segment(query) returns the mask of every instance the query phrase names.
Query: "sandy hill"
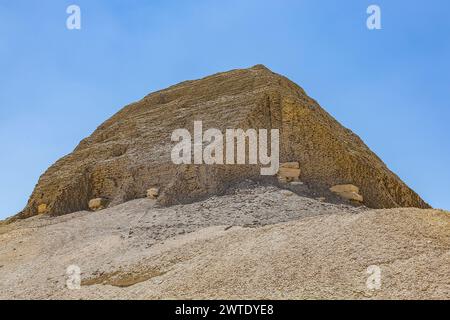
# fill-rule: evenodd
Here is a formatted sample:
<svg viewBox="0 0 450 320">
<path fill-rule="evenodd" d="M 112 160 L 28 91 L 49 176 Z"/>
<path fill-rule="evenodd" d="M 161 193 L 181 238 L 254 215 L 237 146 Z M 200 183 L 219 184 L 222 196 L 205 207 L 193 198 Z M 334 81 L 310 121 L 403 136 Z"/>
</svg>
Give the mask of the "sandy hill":
<svg viewBox="0 0 450 320">
<path fill-rule="evenodd" d="M 226 194 L 191 204 L 159 207 L 150 199 L 135 200 L 98 212 L 83 211 L 58 217 L 38 216 L 0 227 L 0 298 L 100 299 L 107 298 L 129 299 L 190 298 L 244 298 L 304 299 L 321 298 L 367 299 L 394 298 L 417 299 L 450 298 L 450 213 L 437 210 L 405 208 L 372 210 L 368 208 L 326 203 L 268 185 L 249 185 L 228 190 Z M 81 273 L 81 289 L 68 290 L 66 269 L 71 265 L 79 266 Z M 381 271 L 381 288 L 373 291 L 367 287 L 367 267 L 377 265 Z"/>
</svg>

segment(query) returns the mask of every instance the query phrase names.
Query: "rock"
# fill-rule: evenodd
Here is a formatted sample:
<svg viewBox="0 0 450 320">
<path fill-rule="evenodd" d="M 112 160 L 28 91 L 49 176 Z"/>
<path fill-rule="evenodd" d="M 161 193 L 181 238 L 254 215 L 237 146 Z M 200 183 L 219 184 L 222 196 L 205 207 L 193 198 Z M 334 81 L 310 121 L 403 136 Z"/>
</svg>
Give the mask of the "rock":
<svg viewBox="0 0 450 320">
<path fill-rule="evenodd" d="M 44 214 L 48 212 L 47 204 L 40 204 L 38 207 L 38 214 Z"/>
<path fill-rule="evenodd" d="M 345 199 L 358 202 L 363 202 L 363 196 L 355 192 L 340 192 L 342 193 L 337 193 L 339 196 Z"/>
<path fill-rule="evenodd" d="M 328 187 L 346 180 L 354 181 L 364 195 L 365 205 L 374 208 L 409 207 L 429 208 L 427 204 L 395 175 L 386 166 L 363 142 L 358 136 L 338 123 L 296 84 L 262 66 L 256 66 L 252 68 L 219 73 L 199 80 L 187 81 L 153 93 L 125 107 L 98 127 L 92 135 L 81 141 L 74 151 L 52 165 L 40 178 L 24 210 L 13 218 L 26 218 L 37 214 L 39 204 L 46 203 L 49 214 L 60 215 L 87 209 L 89 200 L 98 193 L 111 200 L 110 205 L 116 205 L 142 196 L 152 186 L 148 183 L 165 186 L 157 201 L 162 205 L 193 202 L 204 197 L 222 193 L 227 185 L 247 179 L 260 178 L 260 165 L 176 165 L 171 160 L 171 152 L 174 144 L 171 140 L 171 133 L 177 129 L 187 129 L 192 135 L 194 120 L 203 120 L 203 130 L 215 128 L 223 132 L 228 128 L 239 129 L 259 128 L 280 130 L 280 163 L 295 159 L 301 164 L 301 179 L 314 189 L 320 191 L 327 191 Z M 295 180 L 299 175 L 300 168 L 288 166 L 281 167 L 282 180 Z"/>
<path fill-rule="evenodd" d="M 295 181 L 298 181 L 300 174 L 299 163 L 297 162 L 289 162 L 285 163 L 281 163 L 280 166 L 279 170 L 277 175 L 279 182 L 284 183 Z"/>
<path fill-rule="evenodd" d="M 364 197 L 359 194 L 359 189 L 357 186 L 350 184 L 347 184 L 343 185 L 336 185 L 330 188 L 330 191 L 345 199 L 358 202 L 363 202 L 363 198 Z"/>
<path fill-rule="evenodd" d="M 280 168 L 286 168 L 295 169 L 299 169 L 300 167 L 299 162 L 285 162 L 280 164 Z"/>
<path fill-rule="evenodd" d="M 300 181 L 293 181 L 289 183 L 291 184 L 289 185 L 295 186 L 304 185 L 304 183 Z"/>
<path fill-rule="evenodd" d="M 155 199 L 158 198 L 159 194 L 159 188 L 151 188 L 147 190 L 147 197 L 151 199 Z"/>
<path fill-rule="evenodd" d="M 96 199 L 91 199 L 88 204 L 89 209 L 93 211 L 98 211 L 104 209 L 107 205 L 107 200 L 103 198 L 94 198 Z"/>
<path fill-rule="evenodd" d="M 294 193 L 291 191 L 287 190 L 283 190 L 282 189 L 281 194 L 287 197 L 289 197 L 293 195 Z"/>
<path fill-rule="evenodd" d="M 346 184 L 344 185 L 336 185 L 330 188 L 330 192 L 331 191 L 335 193 L 350 192 L 359 193 L 359 189 L 357 186 L 350 184 Z"/>
</svg>

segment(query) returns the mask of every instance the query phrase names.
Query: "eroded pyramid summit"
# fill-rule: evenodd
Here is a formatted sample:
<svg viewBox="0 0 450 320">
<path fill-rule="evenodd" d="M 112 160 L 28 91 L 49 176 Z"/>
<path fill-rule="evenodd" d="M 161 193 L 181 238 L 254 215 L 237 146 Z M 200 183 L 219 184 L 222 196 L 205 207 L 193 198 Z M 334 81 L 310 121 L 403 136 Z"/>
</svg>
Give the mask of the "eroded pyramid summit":
<svg viewBox="0 0 450 320">
<path fill-rule="evenodd" d="M 59 215 L 88 209 L 88 202 L 94 198 L 108 199 L 108 205 L 113 206 L 133 199 L 145 197 L 147 189 L 157 186 L 161 191 L 158 201 L 164 205 L 190 202 L 209 195 L 221 193 L 232 184 L 248 178 L 261 179 L 259 165 L 176 165 L 171 160 L 172 141 L 171 134 L 175 129 L 184 128 L 192 130 L 194 121 L 202 121 L 204 127 L 217 128 L 224 131 L 228 128 L 280 129 L 280 162 L 298 162 L 301 167 L 301 180 L 319 192 L 326 194 L 331 186 L 341 184 L 352 184 L 358 186 L 366 206 L 374 208 L 409 207 L 429 208 L 427 204 L 392 172 L 386 166 L 363 142 L 359 137 L 341 125 L 325 111 L 296 84 L 260 65 L 247 69 L 234 70 L 209 76 L 200 80 L 186 81 L 163 90 L 152 93 L 141 100 L 127 106 L 98 127 L 92 135 L 81 141 L 73 152 L 57 161 L 40 178 L 24 210 L 15 217 L 26 218 L 38 214 L 38 206 L 45 205 L 46 214 Z"/>
</svg>

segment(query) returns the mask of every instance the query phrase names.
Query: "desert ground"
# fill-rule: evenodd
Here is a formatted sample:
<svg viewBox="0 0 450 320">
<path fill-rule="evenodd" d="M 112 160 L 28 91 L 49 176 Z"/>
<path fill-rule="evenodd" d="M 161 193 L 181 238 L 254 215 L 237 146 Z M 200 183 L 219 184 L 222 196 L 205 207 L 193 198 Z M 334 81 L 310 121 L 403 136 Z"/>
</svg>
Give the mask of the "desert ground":
<svg viewBox="0 0 450 320">
<path fill-rule="evenodd" d="M 326 199 L 316 199 L 277 187 L 250 182 L 230 189 L 225 193 L 195 203 L 162 207 L 150 199 L 138 199 L 96 212 L 82 211 L 57 217 L 42 215 L 0 226 L 0 299 L 252 299 L 450 299 L 450 213 L 441 210 L 406 208 L 373 210 L 362 206 L 334 203 L 328 203 Z M 368 288 L 369 266 L 376 266 L 380 269 L 381 282 L 379 288 Z M 70 287 L 73 266 L 80 269 L 80 286 Z"/>
</svg>

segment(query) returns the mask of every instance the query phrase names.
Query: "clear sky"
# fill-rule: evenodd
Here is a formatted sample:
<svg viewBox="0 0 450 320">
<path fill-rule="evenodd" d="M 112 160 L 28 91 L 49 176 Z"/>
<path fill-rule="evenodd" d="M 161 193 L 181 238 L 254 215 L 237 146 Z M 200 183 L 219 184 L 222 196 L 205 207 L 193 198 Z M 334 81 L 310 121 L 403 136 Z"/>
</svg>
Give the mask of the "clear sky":
<svg viewBox="0 0 450 320">
<path fill-rule="evenodd" d="M 434 207 L 450 209 L 450 0 L 389 1 L 373 0 L 308 0 L 146 1 L 130 0 L 14 1 L 0 0 L 0 219 L 15 214 L 23 208 L 40 175 L 61 156 L 71 152 L 81 139 L 91 134 L 97 126 L 127 104 L 137 100 L 149 93 L 184 80 L 202 77 L 216 72 L 262 64 L 298 83 L 341 123 L 359 135 L 373 151 L 377 153 L 389 167 Z M 76 3 L 81 9 L 81 30 L 67 30 L 66 25 L 66 7 Z M 372 3 L 381 7 L 381 30 L 368 30 L 366 9 Z"/>
</svg>

